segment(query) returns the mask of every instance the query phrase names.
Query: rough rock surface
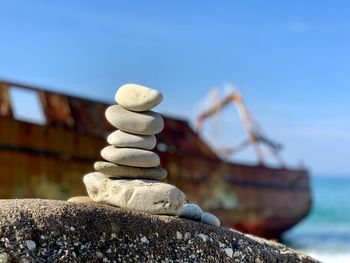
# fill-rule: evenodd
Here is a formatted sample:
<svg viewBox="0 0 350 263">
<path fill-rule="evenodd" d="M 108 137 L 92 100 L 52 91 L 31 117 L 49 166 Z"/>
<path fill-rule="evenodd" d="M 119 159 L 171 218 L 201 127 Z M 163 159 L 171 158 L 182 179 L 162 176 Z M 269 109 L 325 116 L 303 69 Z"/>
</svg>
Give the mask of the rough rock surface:
<svg viewBox="0 0 350 263">
<path fill-rule="evenodd" d="M 163 97 L 159 91 L 135 84 L 126 84 L 119 88 L 115 96 L 116 102 L 125 108 L 134 111 L 146 111 L 151 109 L 157 105 L 162 101 Z"/>
<path fill-rule="evenodd" d="M 107 178 L 104 174 L 97 172 L 86 174 L 83 180 L 87 190 L 88 194 L 92 200 L 131 210 L 145 212 L 153 214 L 158 214 L 177 215 L 182 207 L 185 200 L 185 194 L 175 186 L 157 181 L 151 180 L 133 179 L 122 179 L 114 180 Z"/>
<path fill-rule="evenodd" d="M 148 179 L 162 181 L 167 177 L 167 170 L 160 167 L 148 168 L 141 168 L 128 166 L 124 166 L 115 164 L 108 162 L 99 161 L 94 163 L 94 168 L 95 170 L 104 174 L 108 177 L 119 178 L 129 178 Z"/>
<path fill-rule="evenodd" d="M 158 216 L 123 210 L 110 206 L 98 204 L 79 204 L 61 201 L 49 200 L 30 200 L 0 200 L 0 254 L 10 262 L 145 262 L 256 262 L 281 262 L 319 262 L 309 257 L 294 251 L 280 244 L 249 236 L 240 233 L 223 227 L 215 227 L 176 217 Z"/>
<path fill-rule="evenodd" d="M 151 111 L 146 111 L 141 113 L 135 112 L 130 111 L 125 109 L 119 105 L 113 105 L 108 107 L 105 113 L 106 119 L 116 128 L 126 132 L 134 134 L 147 135 L 153 135 L 161 132 L 164 126 L 164 122 L 162 116 L 158 113 Z"/>
<path fill-rule="evenodd" d="M 155 153 L 151 151 L 139 149 L 131 148 L 117 148 L 113 146 L 107 146 L 101 150 L 101 156 L 106 160 L 113 163 L 127 166 L 140 167 L 144 167 L 148 168 L 152 167 L 156 167 L 160 165 L 160 160 L 159 156 Z"/>
<path fill-rule="evenodd" d="M 156 144 L 156 137 L 153 135 L 140 135 L 128 133 L 124 132 L 120 130 L 116 130 L 107 137 L 107 142 L 111 145 L 113 145 L 117 147 L 123 147 L 138 148 L 143 149 L 150 150 L 154 148 Z"/>
</svg>

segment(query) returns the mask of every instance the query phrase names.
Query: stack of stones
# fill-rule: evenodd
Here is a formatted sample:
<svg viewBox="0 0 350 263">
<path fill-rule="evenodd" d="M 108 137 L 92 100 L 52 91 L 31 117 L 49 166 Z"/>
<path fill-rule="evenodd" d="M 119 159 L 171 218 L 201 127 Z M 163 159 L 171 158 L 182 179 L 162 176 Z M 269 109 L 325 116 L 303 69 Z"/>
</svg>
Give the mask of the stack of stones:
<svg viewBox="0 0 350 263">
<path fill-rule="evenodd" d="M 197 204 L 185 204 L 185 194 L 175 186 L 161 182 L 167 177 L 167 171 L 159 166 L 160 162 L 159 156 L 151 151 L 156 145 L 156 139 L 155 135 L 161 132 L 164 126 L 163 118 L 157 113 L 151 110 L 161 102 L 163 97 L 158 91 L 134 84 L 126 84 L 119 88 L 116 94 L 115 99 L 118 104 L 109 107 L 106 111 L 106 119 L 117 129 L 108 136 L 107 141 L 109 145 L 101 150 L 101 156 L 106 161 L 99 161 L 94 164 L 95 172 L 85 175 L 83 180 L 90 198 L 82 197 L 73 197 L 67 201 L 82 203 L 100 202 L 126 209 L 154 214 L 177 215 L 181 217 L 211 225 L 220 226 L 220 221 L 215 215 L 203 212 Z"/>
<path fill-rule="evenodd" d="M 175 186 L 161 182 L 167 175 L 167 171 L 160 167 L 160 159 L 158 155 L 151 151 L 156 145 L 156 139 L 155 134 L 160 133 L 164 126 L 162 115 L 150 110 L 162 101 L 162 96 L 160 92 L 139 85 L 131 84 L 126 84 L 119 88 L 116 94 L 115 99 L 118 105 L 112 105 L 107 109 L 105 114 L 106 118 L 117 130 L 111 133 L 107 138 L 108 146 L 101 150 L 101 156 L 106 161 L 99 161 L 94 164 L 95 172 L 85 175 L 83 180 L 87 190 L 88 194 L 93 201 L 105 203 L 122 208 L 137 211 L 145 212 L 153 214 L 159 214 L 178 215 L 185 201 L 185 194 Z"/>
</svg>

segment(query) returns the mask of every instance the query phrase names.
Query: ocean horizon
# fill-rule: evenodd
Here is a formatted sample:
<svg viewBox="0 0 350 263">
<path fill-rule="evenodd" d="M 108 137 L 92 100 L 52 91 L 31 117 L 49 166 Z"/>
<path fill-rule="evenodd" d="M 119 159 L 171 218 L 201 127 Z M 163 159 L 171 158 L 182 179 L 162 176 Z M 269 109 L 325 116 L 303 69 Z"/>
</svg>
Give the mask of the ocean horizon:
<svg viewBox="0 0 350 263">
<path fill-rule="evenodd" d="M 306 218 L 292 229 L 283 235 L 282 242 L 294 249 L 305 253 L 325 263 L 350 262 L 350 176 L 331 176 L 312 176 L 311 178 L 313 201 L 311 212 Z"/>
</svg>

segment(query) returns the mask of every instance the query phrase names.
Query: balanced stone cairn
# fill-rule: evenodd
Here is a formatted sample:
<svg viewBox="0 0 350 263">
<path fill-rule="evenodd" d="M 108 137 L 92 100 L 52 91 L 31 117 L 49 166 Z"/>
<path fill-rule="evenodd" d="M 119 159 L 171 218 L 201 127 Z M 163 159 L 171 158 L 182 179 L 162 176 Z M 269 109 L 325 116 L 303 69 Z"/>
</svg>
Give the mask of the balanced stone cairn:
<svg viewBox="0 0 350 263">
<path fill-rule="evenodd" d="M 137 211 L 145 212 L 153 214 L 159 214 L 178 215 L 180 210 L 184 203 L 185 199 L 185 194 L 175 186 L 161 182 L 167 175 L 167 171 L 160 167 L 160 159 L 158 155 L 151 151 L 156 145 L 156 139 L 155 134 L 161 132 L 164 126 L 162 115 L 150 110 L 162 101 L 162 94 L 158 91 L 134 84 L 126 84 L 119 88 L 115 96 L 115 100 L 119 104 L 108 107 L 105 113 L 106 118 L 117 130 L 113 132 L 108 136 L 107 141 L 110 145 L 101 150 L 101 156 L 106 161 L 99 161 L 94 164 L 95 172 L 85 175 L 83 180 L 87 190 L 88 194 L 93 201 L 105 203 L 122 208 Z"/>
<path fill-rule="evenodd" d="M 83 180 L 90 198 L 95 202 L 105 203 L 125 209 L 155 214 L 177 215 L 192 220 L 216 226 L 220 225 L 219 219 L 210 213 L 203 213 L 202 209 L 196 204 L 185 204 L 185 194 L 175 186 L 162 182 L 167 176 L 167 171 L 160 167 L 160 159 L 158 155 L 151 151 L 156 145 L 156 139 L 155 135 L 161 132 L 164 126 L 162 115 L 150 110 L 161 102 L 163 97 L 161 93 L 155 90 L 134 84 L 126 84 L 119 88 L 115 96 L 115 100 L 119 104 L 108 107 L 105 113 L 106 119 L 117 129 L 108 136 L 107 141 L 109 145 L 101 150 L 101 156 L 106 161 L 98 161 L 93 165 L 96 171 L 85 175 Z M 68 200 L 72 202 L 92 202 L 85 197 L 75 197 Z"/>
</svg>

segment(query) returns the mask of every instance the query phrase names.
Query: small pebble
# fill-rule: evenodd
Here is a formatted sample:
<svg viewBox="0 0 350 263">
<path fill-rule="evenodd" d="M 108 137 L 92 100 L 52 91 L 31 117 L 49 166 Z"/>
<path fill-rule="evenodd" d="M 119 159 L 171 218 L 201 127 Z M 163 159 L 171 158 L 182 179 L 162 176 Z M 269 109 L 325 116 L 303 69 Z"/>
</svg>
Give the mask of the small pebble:
<svg viewBox="0 0 350 263">
<path fill-rule="evenodd" d="M 182 208 L 179 215 L 181 217 L 189 219 L 196 221 L 200 221 L 203 213 L 202 209 L 197 205 L 195 204 L 184 204 Z"/>
<path fill-rule="evenodd" d="M 31 251 L 34 251 L 36 248 L 36 243 L 34 241 L 30 240 L 26 240 L 26 242 L 25 240 L 27 248 Z"/>
<path fill-rule="evenodd" d="M 107 142 L 111 145 L 118 147 L 122 147 L 137 148 L 149 150 L 153 149 L 156 145 L 156 139 L 155 135 L 141 135 L 133 134 L 121 131 L 122 130 L 117 130 L 113 132 L 107 137 Z"/>
<path fill-rule="evenodd" d="M 208 212 L 204 213 L 203 213 L 201 217 L 201 222 L 209 225 L 218 226 L 219 228 L 220 224 L 220 220 L 214 215 L 210 213 L 206 213 Z"/>
<path fill-rule="evenodd" d="M 160 165 L 160 161 L 159 156 L 155 153 L 151 151 L 139 149 L 131 148 L 117 148 L 113 146 L 107 146 L 101 150 L 101 156 L 106 160 L 113 163 L 121 165 L 137 167 L 146 167 L 144 168 L 152 167 L 156 167 Z"/>
<path fill-rule="evenodd" d="M 232 258 L 233 252 L 234 251 L 230 248 L 225 248 L 224 251 L 228 257 Z"/>
<path fill-rule="evenodd" d="M 176 231 L 176 238 L 179 240 L 181 240 L 183 236 L 182 235 L 179 231 Z"/>
<path fill-rule="evenodd" d="M 148 88 L 140 85 L 134 84 L 126 84 L 119 88 L 115 96 L 116 102 L 123 107 L 133 111 L 146 111 L 151 109 L 157 105 L 162 101 L 163 97 L 159 91 Z"/>
<path fill-rule="evenodd" d="M 106 118 L 113 126 L 122 131 L 134 134 L 145 135 L 152 135 L 157 134 L 163 130 L 164 126 L 164 120 L 160 114 L 152 111 L 148 111 L 140 113 L 130 111 L 125 109 L 119 105 L 113 105 L 108 107 L 105 113 Z"/>
<path fill-rule="evenodd" d="M 96 254 L 97 258 L 103 258 L 103 254 L 101 252 L 97 251 Z"/>
<path fill-rule="evenodd" d="M 140 239 L 142 241 L 140 242 L 147 243 L 148 241 L 148 240 L 145 236 Z"/>
<path fill-rule="evenodd" d="M 148 168 L 144 168 L 127 166 L 119 165 L 108 162 L 100 161 L 94 163 L 95 170 L 104 174 L 108 177 L 115 178 L 127 178 L 147 179 L 161 181 L 167 177 L 167 170 L 160 167 Z"/>
<path fill-rule="evenodd" d="M 9 259 L 8 254 L 6 253 L 0 253 L 0 263 L 7 263 Z"/>
</svg>

